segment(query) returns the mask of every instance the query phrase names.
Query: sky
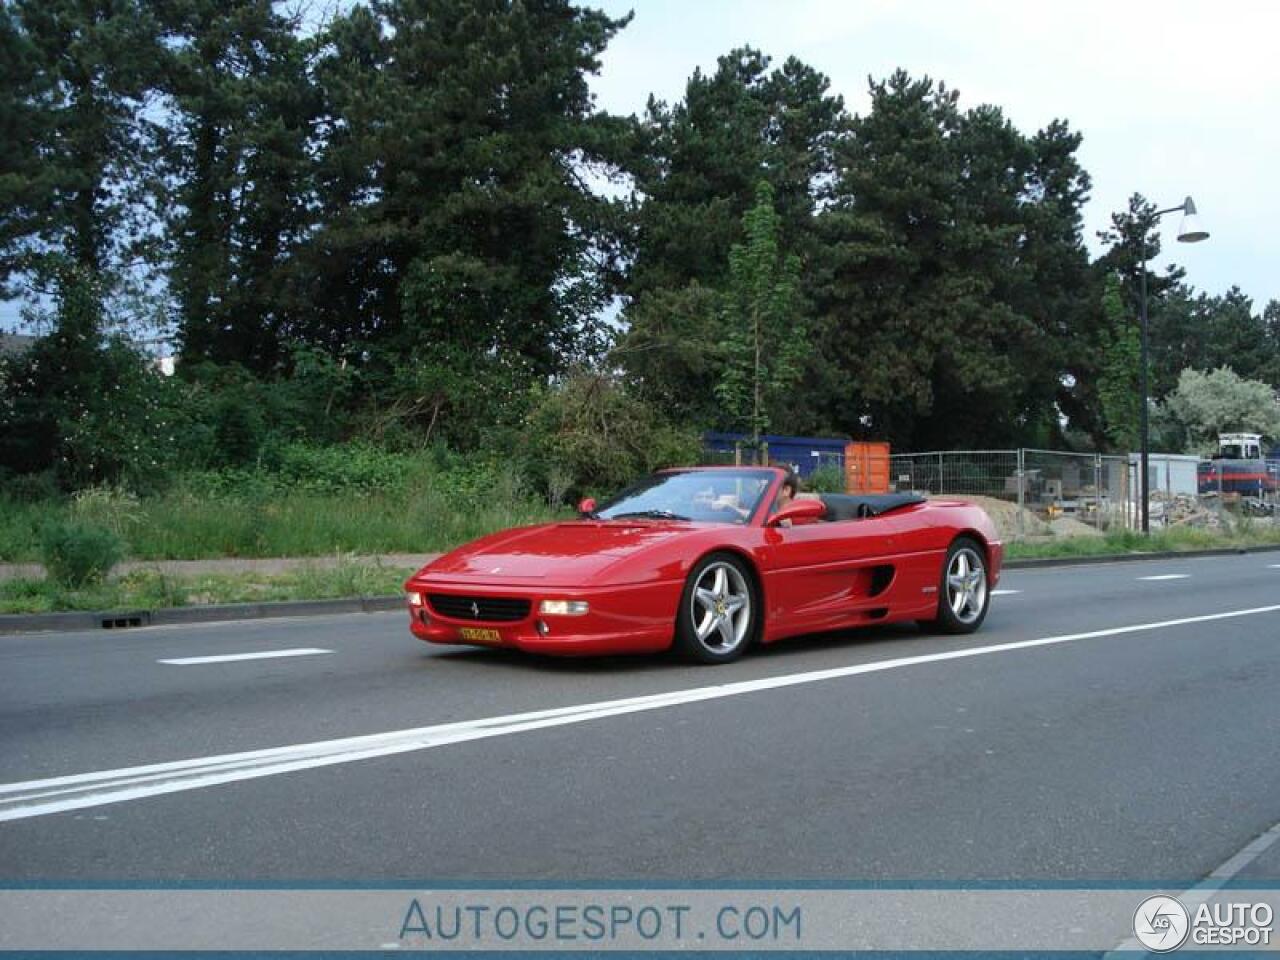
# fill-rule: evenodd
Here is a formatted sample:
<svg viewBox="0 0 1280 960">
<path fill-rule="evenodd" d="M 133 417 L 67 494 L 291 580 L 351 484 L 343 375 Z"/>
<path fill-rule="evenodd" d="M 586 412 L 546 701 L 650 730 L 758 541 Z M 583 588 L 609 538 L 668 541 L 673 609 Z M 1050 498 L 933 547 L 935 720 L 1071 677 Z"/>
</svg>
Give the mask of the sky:
<svg viewBox="0 0 1280 960">
<path fill-rule="evenodd" d="M 901 66 L 914 76 L 927 75 L 959 91 L 962 109 L 988 103 L 999 106 L 1018 128 L 1028 135 L 1061 117 L 1084 137 L 1078 156 L 1094 181 L 1085 215 L 1085 238 L 1094 256 L 1101 250 L 1096 235 L 1137 191 L 1166 209 L 1192 195 L 1210 239 L 1197 244 L 1177 244 L 1178 214 L 1161 219 L 1162 256 L 1155 262 L 1161 271 L 1172 260 L 1186 269 L 1186 281 L 1198 290 L 1219 295 L 1235 284 L 1254 300 L 1255 313 L 1280 296 L 1280 60 L 1280 5 L 1260 2 L 1137 2 L 1130 0 L 1059 2 L 972 0 L 597 0 L 593 4 L 618 17 L 633 9 L 635 19 L 612 40 L 593 83 L 599 107 L 619 114 L 641 113 L 650 92 L 667 101 L 679 100 L 692 69 L 714 70 L 717 57 L 740 45 L 753 45 L 780 63 L 792 54 L 828 76 L 852 113 L 866 112 L 868 75 L 880 80 Z"/>
</svg>

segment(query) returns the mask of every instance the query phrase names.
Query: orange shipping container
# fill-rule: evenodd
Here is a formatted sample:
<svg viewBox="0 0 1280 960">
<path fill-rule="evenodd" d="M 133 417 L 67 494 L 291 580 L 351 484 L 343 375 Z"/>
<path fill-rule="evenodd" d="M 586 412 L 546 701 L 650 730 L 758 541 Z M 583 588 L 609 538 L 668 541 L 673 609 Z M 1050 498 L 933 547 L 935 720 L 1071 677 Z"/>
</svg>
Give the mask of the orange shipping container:
<svg viewBox="0 0 1280 960">
<path fill-rule="evenodd" d="M 847 493 L 889 493 L 890 467 L 890 445 L 886 442 L 851 442 L 845 448 L 845 483 Z"/>
</svg>

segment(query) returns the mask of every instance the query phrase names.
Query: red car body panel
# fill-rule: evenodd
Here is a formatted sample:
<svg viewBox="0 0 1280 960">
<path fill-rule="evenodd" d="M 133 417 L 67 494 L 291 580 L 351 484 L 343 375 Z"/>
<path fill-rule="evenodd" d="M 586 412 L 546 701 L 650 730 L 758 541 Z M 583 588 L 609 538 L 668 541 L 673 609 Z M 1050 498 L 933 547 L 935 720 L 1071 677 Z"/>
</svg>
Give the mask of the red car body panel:
<svg viewBox="0 0 1280 960">
<path fill-rule="evenodd" d="M 677 608 L 689 573 L 700 559 L 713 552 L 732 551 L 748 562 L 757 580 L 764 616 L 760 638 L 764 644 L 797 635 L 879 623 L 932 618 L 936 612 L 944 558 L 951 542 L 961 534 L 976 538 L 986 550 L 989 587 L 998 583 L 1004 550 L 991 520 L 980 507 L 961 501 L 930 500 L 862 519 L 774 527 L 765 522 L 785 471 L 771 467 L 776 475 L 747 524 L 731 524 L 652 520 L 576 520 L 508 530 L 473 541 L 429 563 L 407 581 L 404 588 L 423 602 L 410 604 L 410 630 L 423 641 L 446 644 L 476 644 L 461 631 L 481 628 L 489 634 L 483 644 L 551 654 L 596 654 L 654 652 L 672 646 Z M 528 601 L 528 612 L 508 620 L 460 618 L 441 611 L 437 603 L 481 602 L 491 599 Z M 538 614 L 543 600 L 587 601 L 589 612 L 576 616 Z"/>
</svg>

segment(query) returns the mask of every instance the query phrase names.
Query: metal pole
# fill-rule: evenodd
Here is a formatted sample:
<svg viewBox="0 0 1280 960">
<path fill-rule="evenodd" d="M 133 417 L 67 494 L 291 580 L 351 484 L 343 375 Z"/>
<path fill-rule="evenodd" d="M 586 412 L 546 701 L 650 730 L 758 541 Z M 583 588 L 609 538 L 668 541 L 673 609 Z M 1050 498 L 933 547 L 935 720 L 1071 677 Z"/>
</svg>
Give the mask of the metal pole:
<svg viewBox="0 0 1280 960">
<path fill-rule="evenodd" d="M 1101 491 L 1102 477 L 1102 460 L 1101 455 L 1094 455 L 1095 517 L 1095 528 L 1102 529 L 1102 495 Z"/>
<path fill-rule="evenodd" d="M 1024 448 L 1018 448 L 1016 459 L 1017 491 L 1017 519 L 1016 526 L 1018 537 L 1021 538 L 1025 535 L 1024 524 L 1025 500 L 1024 492 L 1025 460 L 1025 452 Z"/>
<path fill-rule="evenodd" d="M 1149 534 L 1149 458 L 1148 377 L 1148 316 L 1146 271 L 1147 255 L 1147 244 L 1146 233 L 1149 225 L 1144 221 L 1142 225 L 1141 243 L 1140 314 L 1140 476 L 1140 520 L 1142 534 Z"/>
</svg>

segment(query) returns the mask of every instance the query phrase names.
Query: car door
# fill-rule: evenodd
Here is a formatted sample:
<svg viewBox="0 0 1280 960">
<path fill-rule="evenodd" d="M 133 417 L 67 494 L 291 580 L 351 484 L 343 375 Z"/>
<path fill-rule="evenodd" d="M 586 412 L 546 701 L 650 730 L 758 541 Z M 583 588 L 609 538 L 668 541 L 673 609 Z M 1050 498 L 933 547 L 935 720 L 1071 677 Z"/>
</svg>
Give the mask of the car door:
<svg viewBox="0 0 1280 960">
<path fill-rule="evenodd" d="M 896 550 L 904 529 L 899 514 L 891 514 L 854 520 L 765 528 L 762 562 L 769 619 L 785 621 L 787 631 L 834 629 L 856 621 L 860 612 L 875 606 L 874 592 L 877 563 Z"/>
</svg>

